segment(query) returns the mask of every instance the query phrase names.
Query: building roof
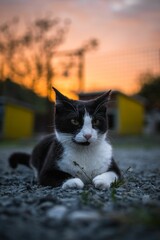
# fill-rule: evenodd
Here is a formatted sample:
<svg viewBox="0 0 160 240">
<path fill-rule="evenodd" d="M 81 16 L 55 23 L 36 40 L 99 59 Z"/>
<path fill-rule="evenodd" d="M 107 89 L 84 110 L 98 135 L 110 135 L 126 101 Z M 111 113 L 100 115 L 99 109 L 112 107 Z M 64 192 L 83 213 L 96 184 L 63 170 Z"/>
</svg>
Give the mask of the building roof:
<svg viewBox="0 0 160 240">
<path fill-rule="evenodd" d="M 93 98 L 93 99 L 103 94 L 109 90 L 105 90 L 107 91 L 101 91 L 89 92 L 85 92 L 79 93 L 79 97 L 80 99 L 84 99 L 88 100 Z M 144 105 L 144 99 L 142 100 L 139 96 L 139 98 L 136 96 L 130 96 L 123 93 L 119 91 L 113 91 L 111 92 L 113 97 L 116 97 L 119 93 L 119 95 L 123 95 L 123 96 L 132 100 L 140 104 Z"/>
<path fill-rule="evenodd" d="M 3 105 L 7 104 L 11 104 L 26 108 L 30 110 L 34 110 L 33 111 L 35 110 L 34 106 L 32 106 L 32 105 L 22 101 L 17 100 L 13 98 L 4 97 L 0 97 L 0 104 L 4 104 Z"/>
</svg>

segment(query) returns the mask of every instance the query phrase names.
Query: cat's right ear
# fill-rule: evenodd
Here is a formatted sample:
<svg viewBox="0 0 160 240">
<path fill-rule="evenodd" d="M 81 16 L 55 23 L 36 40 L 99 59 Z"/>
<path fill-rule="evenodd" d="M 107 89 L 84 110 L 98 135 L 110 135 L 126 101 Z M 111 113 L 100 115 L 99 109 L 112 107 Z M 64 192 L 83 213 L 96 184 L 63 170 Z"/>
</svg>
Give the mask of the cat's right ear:
<svg viewBox="0 0 160 240">
<path fill-rule="evenodd" d="M 58 109 L 61 111 L 61 108 L 62 106 L 64 111 L 64 108 L 71 109 L 72 109 L 73 112 L 73 109 L 76 113 L 76 107 L 75 109 L 73 102 L 75 101 L 71 99 L 69 99 L 69 98 L 65 96 L 56 89 L 57 88 L 52 87 L 55 92 L 56 96 L 56 113 Z"/>
<path fill-rule="evenodd" d="M 69 99 L 56 89 L 57 88 L 52 87 L 56 95 L 56 103 L 61 102 L 65 102 L 69 100 Z"/>
</svg>

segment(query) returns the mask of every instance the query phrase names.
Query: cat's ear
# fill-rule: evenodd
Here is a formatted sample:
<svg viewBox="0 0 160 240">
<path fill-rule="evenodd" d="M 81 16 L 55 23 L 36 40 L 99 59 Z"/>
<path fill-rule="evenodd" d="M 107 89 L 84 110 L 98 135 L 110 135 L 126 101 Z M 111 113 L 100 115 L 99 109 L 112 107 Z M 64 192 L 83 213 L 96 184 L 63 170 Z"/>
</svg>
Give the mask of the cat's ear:
<svg viewBox="0 0 160 240">
<path fill-rule="evenodd" d="M 53 87 L 52 87 L 56 95 L 56 102 L 63 102 L 70 101 L 68 100 L 70 99 L 65 96 L 55 88 Z"/>
<path fill-rule="evenodd" d="M 74 100 L 70 99 L 69 98 L 65 96 L 56 89 L 57 88 L 52 87 L 56 94 L 56 109 L 58 109 L 62 107 L 64 108 L 62 109 L 67 108 L 67 109 L 69 108 L 75 111 L 76 113 L 76 108 L 74 106 Z"/>
<path fill-rule="evenodd" d="M 111 94 L 111 90 L 103 94 L 97 98 L 93 100 L 94 107 L 95 109 L 94 114 L 97 114 L 99 112 L 106 112 L 107 108 L 107 103 L 109 102 Z"/>
<path fill-rule="evenodd" d="M 94 100 L 96 104 L 104 103 L 104 104 L 108 102 L 110 99 L 112 91 L 110 90 L 107 92 L 106 92 L 100 96 L 98 97 Z"/>
</svg>

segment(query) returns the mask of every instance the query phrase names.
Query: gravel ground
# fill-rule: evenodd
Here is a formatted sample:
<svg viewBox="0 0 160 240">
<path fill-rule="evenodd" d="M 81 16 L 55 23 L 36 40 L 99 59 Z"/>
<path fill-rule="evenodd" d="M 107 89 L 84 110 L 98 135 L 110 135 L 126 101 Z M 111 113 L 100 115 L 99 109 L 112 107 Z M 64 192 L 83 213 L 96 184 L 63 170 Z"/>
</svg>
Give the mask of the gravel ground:
<svg viewBox="0 0 160 240">
<path fill-rule="evenodd" d="M 90 185 L 86 186 L 84 190 L 63 190 L 60 188 L 43 187 L 38 185 L 32 181 L 33 177 L 32 171 L 20 165 L 17 170 L 11 170 L 8 166 L 7 159 L 11 152 L 18 150 L 30 152 L 32 147 L 22 146 L 16 147 L 0 146 L 0 239 L 7 240 L 42 240 L 61 239 L 74 240 L 85 239 L 89 238 L 94 240 L 101 239 L 142 239 L 149 240 L 160 239 L 160 149 L 157 142 L 157 145 L 147 146 L 142 144 L 135 147 L 127 146 L 123 145 L 115 147 L 114 154 L 123 172 L 124 177 L 124 181 L 114 185 L 111 189 L 104 191 L 97 190 Z"/>
</svg>

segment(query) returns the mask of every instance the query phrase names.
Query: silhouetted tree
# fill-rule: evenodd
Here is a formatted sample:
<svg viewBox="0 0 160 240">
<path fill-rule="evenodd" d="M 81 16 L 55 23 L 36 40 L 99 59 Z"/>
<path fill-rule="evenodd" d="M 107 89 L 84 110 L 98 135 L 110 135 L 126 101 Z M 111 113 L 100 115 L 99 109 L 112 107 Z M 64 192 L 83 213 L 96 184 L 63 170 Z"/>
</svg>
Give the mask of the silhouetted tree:
<svg viewBox="0 0 160 240">
<path fill-rule="evenodd" d="M 139 94 L 147 99 L 149 104 L 149 107 L 155 107 L 160 109 L 160 75 L 154 75 L 150 73 L 147 73 L 140 76 L 140 83 L 141 87 L 140 88 Z"/>
<path fill-rule="evenodd" d="M 19 19 L 15 18 L 12 20 L 0 25 L 0 80 L 3 80 L 7 78 L 13 79 L 24 85 L 26 85 L 36 91 L 40 85 L 42 89 L 42 83 L 43 85 L 43 89 L 47 94 L 50 98 L 51 85 L 53 80 L 59 73 L 59 67 L 57 67 L 55 59 L 57 55 L 59 48 L 65 40 L 67 33 L 69 29 L 69 21 L 67 20 L 63 22 L 56 18 L 48 17 L 40 18 L 36 20 L 28 27 L 24 28 L 23 33 L 18 33 L 18 27 Z M 97 45 L 97 40 L 91 39 L 85 44 L 81 47 L 75 50 L 71 51 L 67 56 L 67 61 L 63 62 L 61 66 L 62 72 L 61 74 L 66 77 L 69 77 L 73 68 L 77 66 L 76 58 L 78 57 L 79 61 L 81 61 L 84 53 L 96 47 Z M 80 79 L 83 67 L 82 62 L 78 62 L 78 75 Z M 67 54 L 64 54 L 64 59 Z"/>
<path fill-rule="evenodd" d="M 63 70 L 63 76 L 65 77 L 69 77 L 73 68 L 77 68 L 76 74 L 79 82 L 79 90 L 80 92 L 84 90 L 84 72 L 85 58 L 85 54 L 90 51 L 96 49 L 98 45 L 98 40 L 96 39 L 90 39 L 79 48 L 69 51 L 60 52 L 57 54 L 63 56 L 67 56 L 71 59 L 70 60 L 63 64 L 64 69 Z"/>
<path fill-rule="evenodd" d="M 23 85 L 26 78 L 32 88 L 36 89 L 37 82 L 41 80 L 45 80 L 47 84 L 46 89 L 50 90 L 52 78 L 54 77 L 55 71 L 53 62 L 53 58 L 55 53 L 60 45 L 64 42 L 69 25 L 69 21 L 66 21 L 62 24 L 59 19 L 55 18 L 46 17 L 35 20 L 29 27 L 25 29 L 23 34 L 19 35 L 16 30 L 19 20 L 15 18 L 12 22 L 8 22 L 0 26 L 0 53 L 1 57 L 0 74 L 1 72 L 0 78 L 4 80 L 4 76 L 10 77 L 12 79 L 18 79 Z"/>
</svg>

